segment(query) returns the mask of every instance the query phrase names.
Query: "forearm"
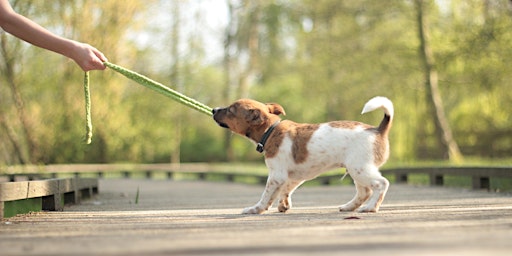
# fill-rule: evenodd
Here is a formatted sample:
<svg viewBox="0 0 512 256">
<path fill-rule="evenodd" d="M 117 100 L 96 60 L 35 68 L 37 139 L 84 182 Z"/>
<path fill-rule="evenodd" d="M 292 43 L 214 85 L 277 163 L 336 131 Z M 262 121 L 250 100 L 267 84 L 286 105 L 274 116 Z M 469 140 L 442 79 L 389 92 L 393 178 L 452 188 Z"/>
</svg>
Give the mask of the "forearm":
<svg viewBox="0 0 512 256">
<path fill-rule="evenodd" d="M 61 37 L 52 33 L 29 19 L 15 12 L 12 8 L 7 0 L 0 0 L 0 27 L 9 33 L 29 43 L 42 48 L 55 52 L 72 59 L 85 71 L 94 70 L 102 70 L 106 68 L 103 63 L 108 60 L 103 54 L 103 53 L 90 45 L 76 41 Z"/>
<path fill-rule="evenodd" d="M 2 17 L 2 28 L 7 32 L 25 41 L 34 45 L 63 55 L 71 58 L 72 50 L 73 46 L 76 42 L 53 34 L 44 28 L 27 18 L 16 13 L 9 13 L 6 17 Z"/>
</svg>

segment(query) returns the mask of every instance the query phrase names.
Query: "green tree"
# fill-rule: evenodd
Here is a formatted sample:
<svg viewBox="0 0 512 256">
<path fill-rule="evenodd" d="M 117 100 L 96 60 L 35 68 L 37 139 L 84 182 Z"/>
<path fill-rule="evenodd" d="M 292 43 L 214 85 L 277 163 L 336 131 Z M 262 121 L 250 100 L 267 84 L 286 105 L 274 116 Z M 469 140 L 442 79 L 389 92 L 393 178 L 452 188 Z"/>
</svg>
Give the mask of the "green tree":
<svg viewBox="0 0 512 256">
<path fill-rule="evenodd" d="M 451 128 L 445 113 L 441 94 L 438 83 L 438 73 L 434 56 L 430 43 L 430 37 L 428 12 L 429 4 L 422 0 L 416 0 L 415 5 L 416 3 L 418 26 L 418 33 L 420 44 L 419 50 L 424 67 L 426 92 L 427 94 L 426 98 L 429 106 L 431 115 L 434 120 L 435 134 L 441 146 L 439 148 L 444 149 L 450 160 L 457 162 L 462 161 L 462 155 L 456 142 L 453 137 Z"/>
<path fill-rule="evenodd" d="M 4 72 L 0 79 L 10 79 L 16 83 L 17 92 L 11 91 L 10 95 L 22 104 L 2 100 L 3 128 L 10 131 L 11 143 L 2 143 L 7 152 L 14 147 L 27 152 L 26 163 L 76 162 L 87 161 L 90 152 L 103 153 L 94 157 L 97 161 L 108 161 L 108 150 L 102 143 L 95 143 L 91 148 L 85 149 L 80 139 L 83 135 L 83 95 L 82 82 L 83 72 L 71 61 L 63 57 L 38 48 L 29 46 L 8 35 L 2 34 L 2 43 L 4 47 L 2 67 Z M 135 23 L 134 14 L 144 8 L 142 1 L 52 1 L 30 2 L 20 1 L 13 3 L 13 7 L 20 13 L 29 17 L 44 26 L 63 36 L 93 44 L 107 54 L 110 60 L 115 62 L 118 56 L 124 55 L 123 48 L 114 44 L 122 39 L 130 24 Z M 94 72 L 92 77 L 101 81 L 101 77 L 108 81 L 99 86 L 92 85 L 93 101 L 93 119 L 110 115 L 117 117 L 112 108 L 120 96 L 118 83 L 109 79 L 110 74 L 101 74 Z M 100 123 L 96 123 L 94 139 L 100 142 L 105 140 L 109 135 L 108 130 Z M 6 162 L 11 163 L 22 162 L 24 152 L 13 158 L 7 157 Z M 22 106 L 26 114 L 14 114 L 12 106 Z M 19 133 L 23 130 L 29 131 L 29 135 L 25 132 Z M 14 67 L 10 72 L 8 67 Z M 28 120 L 19 122 L 14 120 Z"/>
</svg>

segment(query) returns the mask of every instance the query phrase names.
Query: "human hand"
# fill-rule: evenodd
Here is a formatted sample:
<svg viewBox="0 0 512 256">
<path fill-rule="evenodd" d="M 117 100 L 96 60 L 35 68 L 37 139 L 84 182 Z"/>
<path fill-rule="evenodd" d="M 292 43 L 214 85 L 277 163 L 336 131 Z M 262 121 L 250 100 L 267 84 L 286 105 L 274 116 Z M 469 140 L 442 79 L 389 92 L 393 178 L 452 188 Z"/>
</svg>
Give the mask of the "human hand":
<svg viewBox="0 0 512 256">
<path fill-rule="evenodd" d="M 103 70 L 107 67 L 102 62 L 108 61 L 104 54 L 98 50 L 94 47 L 88 44 L 77 42 L 74 43 L 74 48 L 70 57 L 85 71 L 96 70 Z"/>
</svg>

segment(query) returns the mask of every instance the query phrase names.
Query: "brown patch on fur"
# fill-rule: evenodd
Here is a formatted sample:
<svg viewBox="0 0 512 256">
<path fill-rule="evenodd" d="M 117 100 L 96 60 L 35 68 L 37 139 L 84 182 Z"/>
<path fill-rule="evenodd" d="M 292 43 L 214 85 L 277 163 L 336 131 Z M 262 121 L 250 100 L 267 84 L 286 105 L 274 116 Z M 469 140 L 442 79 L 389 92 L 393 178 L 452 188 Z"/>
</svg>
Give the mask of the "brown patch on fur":
<svg viewBox="0 0 512 256">
<path fill-rule="evenodd" d="M 278 150 L 285 136 L 289 136 L 292 141 L 292 154 L 293 158 L 296 163 L 302 163 L 306 161 L 309 153 L 308 154 L 307 145 L 311 138 L 313 134 L 318 128 L 320 124 L 298 124 L 291 121 L 285 120 L 280 123 L 275 129 L 266 144 L 265 149 L 265 157 L 270 158 L 274 157 L 278 152 Z"/>
<path fill-rule="evenodd" d="M 329 122 L 328 125 L 334 128 L 350 129 L 354 129 L 357 127 L 362 127 L 367 129 L 373 127 L 371 126 L 360 122 L 354 121 L 331 121 L 333 122 Z"/>
<path fill-rule="evenodd" d="M 379 133 L 386 135 L 388 134 L 392 125 L 392 117 L 388 115 L 385 114 L 384 117 L 379 125 L 380 126 L 376 129 L 380 132 Z"/>
<path fill-rule="evenodd" d="M 388 139 L 386 135 L 378 134 L 377 133 L 376 138 L 374 144 L 374 164 L 379 167 L 386 162 L 389 156 L 389 150 Z"/>
<path fill-rule="evenodd" d="M 374 160 L 374 164 L 378 167 L 379 167 L 386 162 L 389 156 L 389 145 L 387 133 L 382 134 L 378 128 L 373 127 L 366 130 L 369 131 L 375 134 L 375 139 L 373 149 Z"/>
<path fill-rule="evenodd" d="M 283 123 L 282 121 L 274 130 L 268 140 L 265 146 L 265 157 L 267 158 L 271 158 L 277 155 L 280 146 L 284 138 L 285 134 L 284 135 L 285 130 L 280 127 L 284 124 Z"/>
<path fill-rule="evenodd" d="M 289 132 L 290 137 L 291 137 L 293 142 L 292 149 L 292 155 L 294 159 L 295 163 L 299 164 L 304 162 L 307 160 L 308 154 L 307 145 L 315 131 L 318 130 L 319 124 L 306 124 L 298 126 L 295 130 Z"/>
</svg>

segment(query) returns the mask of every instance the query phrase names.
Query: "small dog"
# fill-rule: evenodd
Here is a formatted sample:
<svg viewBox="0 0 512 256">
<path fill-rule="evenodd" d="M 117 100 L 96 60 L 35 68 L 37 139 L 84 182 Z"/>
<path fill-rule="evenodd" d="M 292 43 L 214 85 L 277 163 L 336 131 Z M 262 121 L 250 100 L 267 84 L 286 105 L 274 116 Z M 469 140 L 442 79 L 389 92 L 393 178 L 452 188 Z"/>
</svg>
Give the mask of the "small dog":
<svg viewBox="0 0 512 256">
<path fill-rule="evenodd" d="M 377 212 L 384 198 L 389 186 L 389 181 L 381 175 L 378 168 L 385 163 L 389 155 L 388 134 L 392 124 L 394 110 L 392 102 L 387 98 L 378 96 L 373 98 L 366 103 L 363 109 L 362 114 L 381 108 L 384 110 L 384 117 L 379 126 L 375 127 L 355 121 L 336 121 L 319 124 L 301 124 L 286 120 L 281 121 L 280 115 L 286 115 L 283 107 L 278 104 L 272 103 L 265 104 L 249 99 L 240 99 L 227 107 L 213 109 L 213 118 L 221 127 L 228 128 L 233 132 L 247 137 L 257 143 L 257 150 L 264 153 L 266 166 L 270 169 L 265 189 L 259 202 L 254 205 L 243 210 L 243 214 L 259 214 L 265 212 L 272 204 L 275 199 L 279 198 L 278 211 L 285 212 L 292 207 L 291 196 L 296 188 L 306 181 L 315 178 L 320 174 L 331 169 L 345 167 L 347 172 L 353 179 L 357 190 L 356 194 L 352 200 L 339 207 L 339 211 L 353 211 L 357 209 L 361 212 Z"/>
</svg>

